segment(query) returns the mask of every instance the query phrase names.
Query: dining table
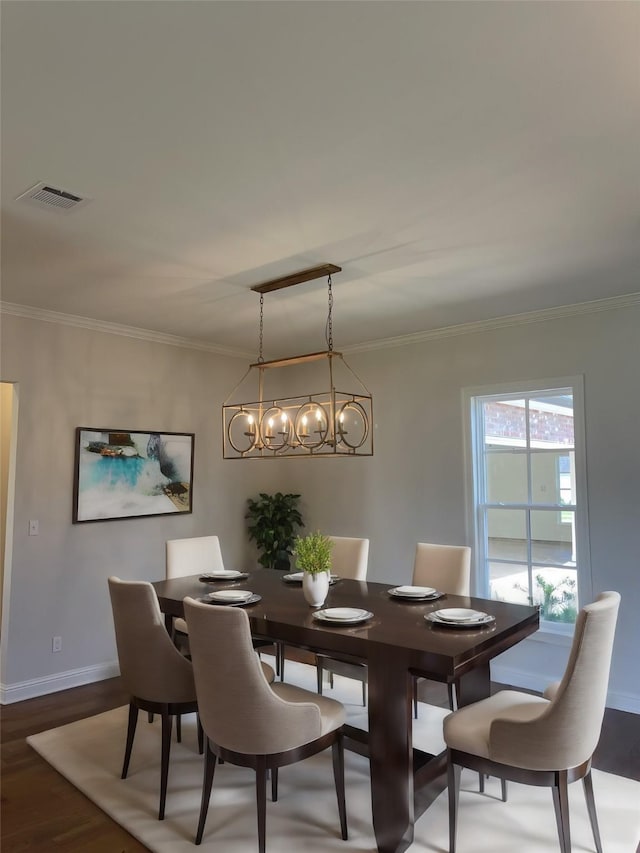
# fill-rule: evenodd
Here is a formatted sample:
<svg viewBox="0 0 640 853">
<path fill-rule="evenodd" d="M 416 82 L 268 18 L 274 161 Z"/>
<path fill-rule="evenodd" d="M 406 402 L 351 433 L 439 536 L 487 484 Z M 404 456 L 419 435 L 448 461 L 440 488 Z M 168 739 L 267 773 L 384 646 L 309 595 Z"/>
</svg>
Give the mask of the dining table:
<svg viewBox="0 0 640 853">
<path fill-rule="evenodd" d="M 539 607 L 466 596 L 444 595 L 426 600 L 397 597 L 394 585 L 377 582 L 337 579 L 330 587 L 324 607 L 361 609 L 371 615 L 357 625 L 323 621 L 305 600 L 300 583 L 286 582 L 283 572 L 273 569 L 251 569 L 239 580 L 202 580 L 196 575 L 153 582 L 167 625 L 173 618 L 184 615 L 183 601 L 186 596 L 209 601 L 208 594 L 215 589 L 240 589 L 254 592 L 252 603 L 245 606 L 253 636 L 331 656 L 366 663 L 368 683 L 368 732 L 346 725 L 344 744 L 369 757 L 372 813 L 377 850 L 381 853 L 403 853 L 414 839 L 414 823 L 446 786 L 446 751 L 435 756 L 414 748 L 412 741 L 412 705 L 414 677 L 419 676 L 447 684 L 455 683 L 458 707 L 490 696 L 490 661 L 539 629 Z M 431 621 L 435 612 L 445 608 L 473 609 L 488 614 L 488 621 L 480 626 L 452 625 Z"/>
</svg>

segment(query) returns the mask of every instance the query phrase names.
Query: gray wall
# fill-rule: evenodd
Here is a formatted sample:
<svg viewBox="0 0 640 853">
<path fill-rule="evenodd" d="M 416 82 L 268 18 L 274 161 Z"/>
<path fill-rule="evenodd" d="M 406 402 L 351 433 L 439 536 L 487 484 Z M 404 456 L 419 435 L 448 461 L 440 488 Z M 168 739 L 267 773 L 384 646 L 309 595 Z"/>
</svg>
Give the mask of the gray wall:
<svg viewBox="0 0 640 853">
<path fill-rule="evenodd" d="M 34 693 L 66 686 L 72 677 L 101 677 L 116 658 L 105 580 L 112 572 L 128 578 L 158 579 L 164 572 L 164 540 L 174 537 L 220 532 L 225 560 L 232 566 L 253 558 L 245 536 L 245 499 L 261 490 L 300 491 L 308 529 L 371 538 L 369 577 L 390 582 L 409 581 L 416 541 L 455 543 L 470 541 L 466 526 L 461 393 L 466 386 L 584 374 L 593 590 L 618 589 L 623 597 L 610 686 L 610 704 L 640 713 L 640 690 L 635 659 L 640 635 L 636 622 L 640 601 L 640 481 L 639 306 L 631 306 L 348 356 L 348 361 L 374 394 L 376 454 L 371 458 L 250 463 L 221 460 L 220 404 L 245 369 L 245 362 L 190 350 L 5 315 L 2 320 L 2 379 L 19 382 L 20 403 L 11 605 L 2 681 L 6 699 L 24 697 L 32 680 Z M 71 525 L 74 428 L 79 425 L 196 432 L 194 515 Z M 562 672 L 567 648 L 535 639 L 500 657 L 493 676 L 537 688 Z M 51 636 L 63 636 L 63 653 L 51 654 Z M 28 519 L 40 520 L 40 536 L 28 537 Z"/>
<path fill-rule="evenodd" d="M 221 460 L 221 401 L 246 370 L 244 362 L 197 351 L 40 321 L 2 315 L 2 379 L 18 384 L 19 407 L 11 597 L 4 645 L 2 681 L 6 699 L 19 698 L 111 673 L 116 656 L 107 586 L 108 575 L 154 580 L 165 576 L 164 540 L 220 532 L 224 559 L 230 565 L 244 565 L 253 553 L 246 540 L 244 514 L 247 497 L 266 487 L 274 479 L 274 469 Z M 88 426 L 195 433 L 194 514 L 79 524 L 71 524 L 75 427 Z M 63 652 L 51 654 L 51 637 L 62 636 Z M 39 536 L 28 536 L 28 519 L 39 520 Z"/>
<path fill-rule="evenodd" d="M 592 585 L 593 593 L 608 589 L 618 590 L 623 596 L 610 683 L 610 704 L 640 713 L 640 678 L 636 660 L 640 643 L 640 629 L 637 615 L 640 609 L 640 305 L 463 335 L 414 345 L 348 356 L 348 362 L 373 392 L 376 427 L 373 459 L 317 460 L 314 465 L 290 464 L 287 484 L 303 494 L 308 524 L 336 535 L 367 536 L 371 539 L 369 573 L 371 579 L 407 583 L 411 576 L 415 545 L 419 541 L 472 544 L 471 532 L 466 529 L 461 389 L 518 380 L 535 380 L 580 374 L 584 375 Z M 501 657 L 492 670 L 494 677 L 537 689 L 562 673 L 567 655 L 567 642 L 557 638 L 548 642 L 537 636 Z"/>
</svg>

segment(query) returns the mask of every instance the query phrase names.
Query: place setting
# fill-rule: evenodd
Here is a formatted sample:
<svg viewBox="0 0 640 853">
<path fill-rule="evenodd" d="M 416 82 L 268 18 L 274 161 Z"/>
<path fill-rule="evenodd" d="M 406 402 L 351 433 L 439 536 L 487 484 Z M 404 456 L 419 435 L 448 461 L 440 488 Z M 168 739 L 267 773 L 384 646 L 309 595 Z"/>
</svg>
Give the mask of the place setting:
<svg viewBox="0 0 640 853">
<path fill-rule="evenodd" d="M 365 609 L 344 607 L 331 607 L 314 611 L 311 615 L 313 619 L 324 624 L 343 625 L 352 625 L 361 623 L 367 621 L 373 617 L 373 613 Z"/>
<path fill-rule="evenodd" d="M 208 583 L 213 582 L 224 582 L 244 580 L 249 577 L 249 573 L 233 570 L 219 569 L 202 575 L 199 577 L 199 581 Z"/>
<path fill-rule="evenodd" d="M 405 585 L 392 588 L 387 591 L 390 597 L 406 601 L 416 601 L 420 602 L 436 600 L 446 595 L 434 588 L 422 586 L 409 585 Z"/>
<path fill-rule="evenodd" d="M 435 625 L 448 628 L 459 629 L 484 627 L 496 621 L 493 615 L 473 609 L 463 608 L 445 608 L 428 613 L 424 616 L 425 620 Z"/>
<path fill-rule="evenodd" d="M 296 572 L 283 575 L 282 579 L 284 583 L 291 584 L 302 584 L 303 580 L 304 572 Z M 332 585 L 341 579 L 339 576 L 335 574 L 330 574 L 329 585 Z"/>
<path fill-rule="evenodd" d="M 237 589 L 222 589 L 209 593 L 205 598 L 199 599 L 204 602 L 211 604 L 233 606 L 244 606 L 251 605 L 260 601 L 261 596 L 250 591 Z"/>
</svg>

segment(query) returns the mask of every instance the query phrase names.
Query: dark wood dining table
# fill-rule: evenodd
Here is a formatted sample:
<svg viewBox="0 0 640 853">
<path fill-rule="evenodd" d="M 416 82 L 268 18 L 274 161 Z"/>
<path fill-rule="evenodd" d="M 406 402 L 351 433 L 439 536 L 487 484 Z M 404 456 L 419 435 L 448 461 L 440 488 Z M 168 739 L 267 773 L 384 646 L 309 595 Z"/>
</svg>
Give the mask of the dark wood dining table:
<svg viewBox="0 0 640 853">
<path fill-rule="evenodd" d="M 391 585 L 342 579 L 331 586 L 325 606 L 363 608 L 374 615 L 363 624 L 344 626 L 321 623 L 314 618 L 299 586 L 285 582 L 281 571 L 258 568 L 240 582 L 203 583 L 197 575 L 155 582 L 154 587 L 167 620 L 183 615 L 183 597 L 201 598 L 216 588 L 238 588 L 250 590 L 262 599 L 246 608 L 253 635 L 317 652 L 346 656 L 368 663 L 368 733 L 347 726 L 347 744 L 369 757 L 374 832 L 379 853 L 402 853 L 413 841 L 415 820 L 445 787 L 446 754 L 431 755 L 412 748 L 412 712 L 413 678 L 416 674 L 444 683 L 456 682 L 458 705 L 468 704 L 490 695 L 490 660 L 539 629 L 539 608 L 471 597 L 447 595 L 435 601 L 420 602 L 395 598 L 389 594 Z M 442 627 L 425 620 L 425 614 L 444 607 L 475 608 L 496 617 L 492 623 L 479 629 Z"/>
</svg>

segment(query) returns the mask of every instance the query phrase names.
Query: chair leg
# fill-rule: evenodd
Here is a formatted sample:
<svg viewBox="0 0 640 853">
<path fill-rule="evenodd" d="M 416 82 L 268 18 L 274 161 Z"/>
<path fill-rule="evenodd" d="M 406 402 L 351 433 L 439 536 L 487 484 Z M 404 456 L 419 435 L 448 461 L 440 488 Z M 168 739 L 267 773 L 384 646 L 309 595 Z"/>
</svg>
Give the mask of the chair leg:
<svg viewBox="0 0 640 853">
<path fill-rule="evenodd" d="M 266 762 L 266 756 L 258 754 L 256 768 L 256 792 L 257 812 L 258 834 L 258 849 L 259 853 L 265 853 L 266 841 L 266 777 L 267 773 Z"/>
<path fill-rule="evenodd" d="M 449 853 L 455 853 L 456 846 L 457 824 L 457 815 L 460 783 L 461 767 L 452 763 L 449 756 L 447 767 L 448 791 L 449 815 Z"/>
<path fill-rule="evenodd" d="M 176 733 L 177 743 L 181 743 L 182 738 L 181 719 L 181 715 L 177 713 L 176 718 Z"/>
<path fill-rule="evenodd" d="M 485 789 L 485 774 L 481 772 L 479 772 L 479 793 L 484 793 Z"/>
<path fill-rule="evenodd" d="M 591 774 L 591 769 L 582 780 L 589 817 L 597 853 L 603 853 L 601 840 L 598 823 Z"/>
<path fill-rule="evenodd" d="M 367 684 L 365 680 L 363 680 L 362 685 L 362 703 L 363 707 L 366 707 L 367 695 Z"/>
<path fill-rule="evenodd" d="M 323 693 L 323 674 L 324 670 L 321 661 L 316 657 L 317 682 L 317 694 L 322 695 Z"/>
<path fill-rule="evenodd" d="M 503 802 L 507 802 L 507 782 L 503 777 L 501 780 L 501 790 L 502 800 Z M 601 853 L 601 851 L 598 852 Z"/>
<path fill-rule="evenodd" d="M 561 853 L 571 853 L 570 829 L 569 818 L 568 793 L 567 771 L 558 771 L 556 775 L 556 783 L 552 788 L 553 799 Z"/>
<path fill-rule="evenodd" d="M 344 738 L 342 734 L 339 734 L 337 739 L 332 746 L 333 771 L 338 803 L 342 839 L 347 841 L 348 837 L 345 795 L 344 762 Z"/>
<path fill-rule="evenodd" d="M 456 709 L 457 704 L 456 699 L 454 692 L 454 685 L 451 683 L 447 683 L 448 695 L 449 707 L 452 711 Z"/>
<path fill-rule="evenodd" d="M 201 806 L 195 842 L 196 845 L 201 845 L 207 815 L 217 758 L 211 749 L 207 739 L 204 766 Z"/>
<path fill-rule="evenodd" d="M 413 704 L 414 718 L 417 719 L 418 717 L 418 681 L 417 677 L 414 677 L 412 683 Z"/>
<path fill-rule="evenodd" d="M 162 723 L 161 774 L 160 800 L 158 817 L 159 821 L 164 819 L 167 788 L 169 762 L 171 741 L 172 717 L 169 713 L 168 705 L 164 705 L 162 709 L 161 717 Z"/>
<path fill-rule="evenodd" d="M 285 644 L 279 641 L 276 645 L 276 671 L 279 676 L 281 682 L 284 681 L 285 652 Z"/>
<path fill-rule="evenodd" d="M 152 712 L 148 712 L 148 723 L 153 723 L 154 719 L 154 713 Z"/>
<path fill-rule="evenodd" d="M 138 709 L 134 703 L 130 702 L 129 706 L 128 725 L 125 752 L 123 766 L 121 775 L 121 779 L 125 779 L 127 776 L 132 749 L 136 729 L 138 714 Z"/>
<path fill-rule="evenodd" d="M 199 714 L 197 714 L 197 728 L 198 750 L 199 754 L 202 755 L 204 748 L 204 733 L 201 722 Z"/>
<path fill-rule="evenodd" d="M 278 769 L 279 768 L 275 767 L 270 770 L 271 776 L 271 792 L 272 802 L 277 802 L 278 796 Z"/>
</svg>

